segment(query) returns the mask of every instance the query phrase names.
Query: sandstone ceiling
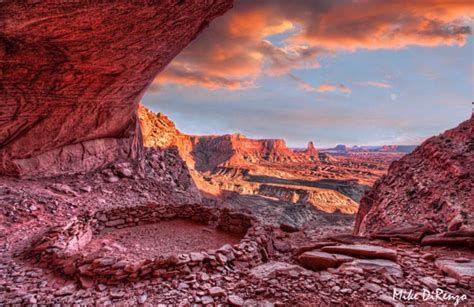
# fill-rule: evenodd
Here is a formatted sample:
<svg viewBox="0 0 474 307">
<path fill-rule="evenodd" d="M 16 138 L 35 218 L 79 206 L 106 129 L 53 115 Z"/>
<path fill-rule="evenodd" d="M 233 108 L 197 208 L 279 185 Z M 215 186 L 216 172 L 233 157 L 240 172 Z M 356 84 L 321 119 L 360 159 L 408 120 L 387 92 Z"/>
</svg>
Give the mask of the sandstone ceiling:
<svg viewBox="0 0 474 307">
<path fill-rule="evenodd" d="M 90 170 L 121 157 L 136 157 L 140 155 L 141 142 L 136 112 L 139 100 L 147 87 L 158 73 L 215 18 L 231 8 L 234 0 L 178 1 L 110 1 L 104 2 L 76 1 L 72 3 L 20 1 L 2 1 L 0 5 L 0 174 L 17 175 L 50 175 Z"/>
</svg>

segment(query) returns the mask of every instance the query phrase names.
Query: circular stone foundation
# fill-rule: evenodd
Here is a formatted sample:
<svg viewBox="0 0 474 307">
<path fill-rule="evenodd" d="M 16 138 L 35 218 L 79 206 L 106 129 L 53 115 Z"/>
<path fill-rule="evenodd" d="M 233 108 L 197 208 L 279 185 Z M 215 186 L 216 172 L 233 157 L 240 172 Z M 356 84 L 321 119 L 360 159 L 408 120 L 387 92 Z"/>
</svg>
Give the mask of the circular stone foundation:
<svg viewBox="0 0 474 307">
<path fill-rule="evenodd" d="M 251 267 L 260 263 L 268 257 L 266 247 L 272 244 L 267 228 L 259 225 L 254 217 L 227 209 L 222 209 L 200 205 L 164 205 L 150 204 L 145 206 L 120 208 L 79 216 L 66 224 L 52 227 L 24 253 L 25 258 L 34 259 L 41 265 L 52 268 L 65 275 L 78 278 L 84 287 L 92 285 L 97 282 L 112 284 L 150 278 L 160 278 L 167 279 L 177 275 L 200 271 L 213 271 L 221 267 L 238 265 Z"/>
<path fill-rule="evenodd" d="M 227 244 L 236 245 L 243 239 L 244 235 L 240 234 L 227 232 L 201 224 L 191 220 L 181 219 L 174 219 L 167 221 L 162 221 L 158 223 L 142 225 L 118 229 L 103 231 L 92 239 L 90 243 L 81 251 L 84 256 L 91 257 L 98 257 L 113 256 L 131 260 L 140 260 L 149 258 L 166 257 L 193 252 L 204 252 L 210 250 L 216 250 Z"/>
</svg>

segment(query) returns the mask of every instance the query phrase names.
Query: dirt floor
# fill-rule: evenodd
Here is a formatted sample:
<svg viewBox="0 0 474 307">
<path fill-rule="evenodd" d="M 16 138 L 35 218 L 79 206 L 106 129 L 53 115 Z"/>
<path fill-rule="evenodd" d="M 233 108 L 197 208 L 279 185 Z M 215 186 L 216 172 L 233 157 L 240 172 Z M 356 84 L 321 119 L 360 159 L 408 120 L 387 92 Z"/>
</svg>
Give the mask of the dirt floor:
<svg viewBox="0 0 474 307">
<path fill-rule="evenodd" d="M 94 238 L 85 248 L 84 253 L 89 255 L 112 256 L 118 256 L 132 260 L 136 260 L 194 252 L 205 251 L 219 248 L 226 244 L 237 244 L 242 238 L 241 236 L 216 229 L 188 220 L 170 220 L 159 223 L 106 231 Z"/>
</svg>

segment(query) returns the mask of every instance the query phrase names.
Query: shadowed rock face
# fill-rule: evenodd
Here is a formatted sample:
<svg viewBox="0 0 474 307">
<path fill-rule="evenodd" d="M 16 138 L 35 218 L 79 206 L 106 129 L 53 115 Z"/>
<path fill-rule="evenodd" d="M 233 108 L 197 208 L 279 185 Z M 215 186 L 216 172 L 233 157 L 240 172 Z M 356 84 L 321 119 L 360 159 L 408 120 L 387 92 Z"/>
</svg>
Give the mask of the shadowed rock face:
<svg viewBox="0 0 474 307">
<path fill-rule="evenodd" d="M 412 153 L 407 155 L 400 160 L 392 163 L 387 175 L 381 178 L 367 194 L 362 198 L 355 226 L 355 233 L 362 234 L 372 234 L 405 225 L 411 225 L 422 224 L 436 232 L 469 229 L 473 227 L 473 219 L 474 205 L 472 199 L 472 191 L 474 171 L 474 150 L 473 129 L 474 117 L 462 123 L 457 127 L 427 140 Z"/>
<path fill-rule="evenodd" d="M 217 171 L 219 167 L 238 167 L 267 162 L 287 162 L 318 161 L 318 152 L 311 141 L 306 150 L 296 152 L 287 147 L 284 139 L 252 139 L 239 134 L 215 135 L 200 136 L 181 133 L 167 116 L 161 113 L 156 114 L 149 110 L 143 106 L 139 106 L 139 113 L 140 123 L 145 147 L 150 147 L 167 148 L 173 146 L 177 147 L 182 157 L 187 162 L 189 166 L 203 172 L 210 171 Z"/>
<path fill-rule="evenodd" d="M 0 174 L 33 176 L 81 172 L 99 167 L 118 158 L 129 157 L 140 157 L 142 145 L 136 111 L 138 103 L 145 89 L 159 72 L 216 17 L 232 7 L 232 0 L 195 1 L 113 1 L 103 2 L 77 1 L 73 3 L 45 2 L 40 1 L 34 4 L 9 0 L 0 2 Z"/>
</svg>

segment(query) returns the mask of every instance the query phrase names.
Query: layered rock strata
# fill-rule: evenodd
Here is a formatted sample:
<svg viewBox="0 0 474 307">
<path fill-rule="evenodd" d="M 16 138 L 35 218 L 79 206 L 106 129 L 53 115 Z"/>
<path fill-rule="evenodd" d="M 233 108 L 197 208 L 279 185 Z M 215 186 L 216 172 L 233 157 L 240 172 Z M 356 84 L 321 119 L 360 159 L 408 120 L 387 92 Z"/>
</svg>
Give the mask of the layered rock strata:
<svg viewBox="0 0 474 307">
<path fill-rule="evenodd" d="M 0 83 L 0 174 L 27 176 L 45 176 L 69 173 L 85 172 L 121 158 L 140 158 L 142 145 L 136 111 L 141 96 L 157 74 L 215 18 L 232 7 L 233 0 L 199 1 L 114 1 L 108 2 L 72 1 L 67 2 L 7 1 L 0 2 L 0 55 L 2 62 Z"/>
</svg>

